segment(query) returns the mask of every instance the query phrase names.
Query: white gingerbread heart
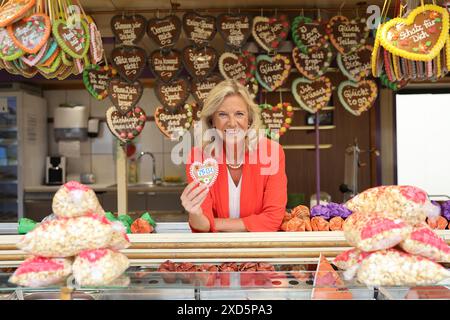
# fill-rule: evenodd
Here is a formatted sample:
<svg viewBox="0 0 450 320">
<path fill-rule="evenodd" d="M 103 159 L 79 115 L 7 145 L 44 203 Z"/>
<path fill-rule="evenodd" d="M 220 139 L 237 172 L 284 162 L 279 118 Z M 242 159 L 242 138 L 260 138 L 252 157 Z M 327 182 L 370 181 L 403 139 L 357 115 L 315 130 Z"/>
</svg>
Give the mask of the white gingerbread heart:
<svg viewBox="0 0 450 320">
<path fill-rule="evenodd" d="M 200 182 L 205 184 L 209 187 L 212 186 L 217 178 L 219 170 L 218 164 L 216 160 L 212 158 L 207 158 L 202 163 L 197 161 L 193 162 L 190 168 L 190 174 L 193 179 Z"/>
</svg>

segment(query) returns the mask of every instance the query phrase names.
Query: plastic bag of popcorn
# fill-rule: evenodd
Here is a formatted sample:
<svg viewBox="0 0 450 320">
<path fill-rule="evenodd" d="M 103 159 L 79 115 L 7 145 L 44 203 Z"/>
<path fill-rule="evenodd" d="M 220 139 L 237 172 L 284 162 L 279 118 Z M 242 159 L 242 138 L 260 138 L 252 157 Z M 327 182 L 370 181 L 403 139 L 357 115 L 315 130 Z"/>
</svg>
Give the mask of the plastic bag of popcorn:
<svg viewBox="0 0 450 320">
<path fill-rule="evenodd" d="M 110 249 L 96 249 L 94 250 L 87 250 L 82 252 L 76 257 L 72 267 L 73 271 L 73 275 L 76 283 L 82 286 L 97 286 L 108 285 L 121 276 L 126 271 L 129 266 L 129 260 L 124 254 Z"/>
<path fill-rule="evenodd" d="M 392 218 L 391 215 L 383 212 L 377 212 L 367 213 L 355 212 L 346 219 L 343 227 L 344 235 L 349 244 L 363 251 L 373 251 L 391 248 L 395 246 L 408 237 L 412 230 L 411 226 L 407 224 L 401 219 Z"/>
<path fill-rule="evenodd" d="M 422 256 L 434 261 L 443 262 L 450 262 L 450 248 L 443 239 L 438 236 L 427 224 L 423 223 L 421 225 L 414 227 L 412 232 L 409 237 L 400 243 L 400 247 L 405 251 L 409 253 Z"/>
<path fill-rule="evenodd" d="M 72 273 L 72 262 L 70 259 L 62 258 L 49 258 L 37 256 L 32 256 L 24 261 L 9 279 L 9 282 L 18 285 L 28 287 L 43 287 L 62 283 Z"/>
<path fill-rule="evenodd" d="M 87 249 L 104 248 L 109 245 L 113 234 L 113 229 L 110 222 L 103 216 L 92 214 L 74 218 L 62 218 L 48 221 L 39 225 L 32 231 L 23 236 L 17 244 L 18 248 L 34 255 L 49 257 L 68 257 L 76 255 L 82 251 Z"/>
<path fill-rule="evenodd" d="M 116 250 L 122 250 L 127 248 L 130 246 L 130 242 L 126 232 L 126 229 L 124 225 L 119 221 L 113 221 L 115 222 L 111 222 L 111 225 L 113 230 L 111 240 L 109 244 L 109 248 Z"/>
<path fill-rule="evenodd" d="M 439 208 L 431 203 L 425 191 L 416 187 L 410 186 L 395 186 L 382 186 L 369 189 L 357 195 L 345 203 L 345 206 L 352 211 L 363 212 L 386 212 L 393 218 L 402 218 L 406 222 L 413 225 L 425 221 L 426 217 L 434 217 L 439 215 Z"/>
<path fill-rule="evenodd" d="M 358 249 L 354 248 L 343 252 L 334 258 L 333 263 L 337 267 L 342 270 L 347 270 L 360 263 L 364 253 Z"/>
<path fill-rule="evenodd" d="M 375 252 L 369 254 L 361 261 L 360 266 L 357 272 L 357 280 L 369 286 L 407 286 L 430 285 L 435 284 L 450 277 L 450 271 L 446 270 L 443 266 L 426 258 L 405 253 L 395 249 L 388 249 Z"/>
<path fill-rule="evenodd" d="M 59 217 L 76 217 L 84 215 L 88 213 L 104 214 L 104 211 L 100 204 L 94 191 L 88 187 L 76 181 L 70 181 L 60 187 L 53 197 L 52 207 L 53 213 Z"/>
</svg>

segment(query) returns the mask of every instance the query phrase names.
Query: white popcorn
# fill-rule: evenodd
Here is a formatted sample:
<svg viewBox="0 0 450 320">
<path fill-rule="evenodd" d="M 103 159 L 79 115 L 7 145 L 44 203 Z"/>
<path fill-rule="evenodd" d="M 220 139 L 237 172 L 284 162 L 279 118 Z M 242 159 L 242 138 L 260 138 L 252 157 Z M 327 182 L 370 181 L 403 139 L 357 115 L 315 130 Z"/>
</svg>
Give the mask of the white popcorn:
<svg viewBox="0 0 450 320">
<path fill-rule="evenodd" d="M 96 286 L 109 285 L 123 274 L 129 266 L 129 260 L 124 254 L 108 249 L 99 249 L 97 250 L 89 250 L 81 252 L 75 259 L 73 266 L 73 274 L 77 283 L 82 286 Z"/>
</svg>

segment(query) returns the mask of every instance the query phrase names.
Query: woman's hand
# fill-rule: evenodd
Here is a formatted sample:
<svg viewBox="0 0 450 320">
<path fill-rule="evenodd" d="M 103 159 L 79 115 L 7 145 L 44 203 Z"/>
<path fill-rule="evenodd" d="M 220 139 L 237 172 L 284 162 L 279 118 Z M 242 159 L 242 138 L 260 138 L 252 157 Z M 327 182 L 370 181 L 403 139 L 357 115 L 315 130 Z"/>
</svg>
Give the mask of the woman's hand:
<svg viewBox="0 0 450 320">
<path fill-rule="evenodd" d="M 201 209 L 201 205 L 208 195 L 209 189 L 206 185 L 197 181 L 193 181 L 187 185 L 182 194 L 180 198 L 183 206 L 186 211 L 190 214 L 199 215 L 203 213 Z"/>
</svg>

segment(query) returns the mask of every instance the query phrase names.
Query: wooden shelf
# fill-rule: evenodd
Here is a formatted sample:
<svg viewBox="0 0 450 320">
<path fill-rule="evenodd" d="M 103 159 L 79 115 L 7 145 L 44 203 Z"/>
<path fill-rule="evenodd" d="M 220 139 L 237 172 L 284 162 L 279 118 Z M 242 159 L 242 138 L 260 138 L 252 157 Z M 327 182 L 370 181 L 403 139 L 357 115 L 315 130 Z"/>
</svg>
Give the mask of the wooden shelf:
<svg viewBox="0 0 450 320">
<path fill-rule="evenodd" d="M 316 150 L 315 145 L 283 145 L 283 149 L 288 150 Z M 319 144 L 319 149 L 330 149 L 332 146 L 332 144 L 321 144 L 320 146 Z"/>
<path fill-rule="evenodd" d="M 308 126 L 293 126 L 289 127 L 289 130 L 315 130 L 315 126 L 314 125 L 310 125 Z M 324 126 L 319 126 L 319 130 L 327 130 L 334 129 L 337 127 L 333 125 L 322 125 Z"/>
</svg>

